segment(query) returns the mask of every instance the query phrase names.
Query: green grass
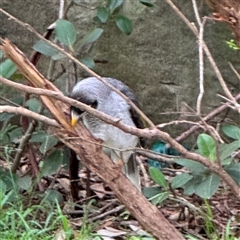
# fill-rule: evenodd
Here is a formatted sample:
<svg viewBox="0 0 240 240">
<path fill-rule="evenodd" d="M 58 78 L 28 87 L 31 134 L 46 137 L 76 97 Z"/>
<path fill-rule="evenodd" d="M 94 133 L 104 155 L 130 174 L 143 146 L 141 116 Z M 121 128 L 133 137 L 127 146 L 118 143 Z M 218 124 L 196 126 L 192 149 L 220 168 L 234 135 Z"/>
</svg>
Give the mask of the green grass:
<svg viewBox="0 0 240 240">
<path fill-rule="evenodd" d="M 59 234 L 65 235 L 63 239 L 69 240 L 72 239 L 78 240 L 89 239 L 94 239 L 92 233 L 91 234 L 92 229 L 91 225 L 83 224 L 82 228 L 78 231 L 74 231 L 69 221 L 66 216 L 62 212 L 60 206 L 56 203 L 51 205 L 51 204 L 46 202 L 36 205 L 32 205 L 28 202 L 26 205 L 26 197 L 20 196 L 12 191 L 5 195 L 0 192 L 0 233 L 1 239 L 8 240 L 49 240 L 56 239 L 56 235 Z M 96 237 L 95 239 L 101 239 Z"/>
</svg>

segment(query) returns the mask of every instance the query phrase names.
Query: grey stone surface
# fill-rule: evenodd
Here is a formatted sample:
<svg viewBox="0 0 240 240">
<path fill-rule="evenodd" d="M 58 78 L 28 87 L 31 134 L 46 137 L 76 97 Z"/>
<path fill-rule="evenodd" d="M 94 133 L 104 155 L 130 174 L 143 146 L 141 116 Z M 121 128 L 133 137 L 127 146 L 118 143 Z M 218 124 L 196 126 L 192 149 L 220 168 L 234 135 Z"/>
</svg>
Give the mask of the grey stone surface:
<svg viewBox="0 0 240 240">
<path fill-rule="evenodd" d="M 43 34 L 48 26 L 55 21 L 58 15 L 58 0 L 45 0 L 41 1 L 35 0 L 26 0 L 22 1 L 16 0 L 0 0 L 0 7 L 17 18 L 35 28 L 39 33 Z M 0 36 L 5 38 L 9 38 L 13 43 L 17 44 L 18 47 L 26 53 L 31 53 L 33 43 L 38 40 L 33 33 L 28 30 L 12 20 L 8 19 L 4 14 L 0 13 Z"/>
<path fill-rule="evenodd" d="M 182 101 L 194 108 L 199 90 L 198 77 L 198 45 L 196 37 L 164 1 L 155 0 L 156 7 L 152 8 L 145 7 L 136 0 L 126 0 L 123 7 L 119 11 L 133 20 L 134 31 L 129 37 L 119 31 L 112 19 L 103 25 L 95 23 L 92 19 L 97 12 L 94 8 L 104 1 L 86 1 L 79 1 L 82 5 L 71 7 L 67 15 L 68 19 L 73 22 L 77 29 L 79 40 L 93 27 L 102 27 L 104 32 L 100 39 L 93 45 L 85 49 L 79 56 L 87 55 L 95 59 L 106 60 L 107 64 L 97 63 L 95 70 L 99 75 L 112 77 L 122 80 L 134 90 L 144 111 L 156 124 L 176 119 L 180 116 L 179 112 L 183 110 Z M 230 60 L 235 66 L 239 65 L 239 53 L 228 48 L 226 41 L 232 38 L 231 33 L 226 25 L 208 20 L 205 27 L 204 36 L 223 75 L 228 85 L 234 93 L 239 92 L 239 81 L 227 65 Z M 20 19 L 33 25 L 39 32 L 43 33 L 45 28 L 57 18 L 58 1 L 40 1 L 36 0 L 18 1 L 2 0 L 2 7 Z M 2 22 L 0 31 L 1 35 L 9 38 L 26 52 L 31 52 L 31 46 L 36 39 L 33 34 L 14 24 L 1 15 Z M 221 87 L 208 61 L 205 59 L 205 93 L 203 101 L 203 112 L 207 113 L 214 107 L 219 105 L 220 99 L 215 95 L 222 92 Z M 179 0 L 175 3 L 193 23 L 195 21 L 191 1 Z M 198 1 L 200 14 L 209 15 L 207 7 L 200 0 Z"/>
</svg>

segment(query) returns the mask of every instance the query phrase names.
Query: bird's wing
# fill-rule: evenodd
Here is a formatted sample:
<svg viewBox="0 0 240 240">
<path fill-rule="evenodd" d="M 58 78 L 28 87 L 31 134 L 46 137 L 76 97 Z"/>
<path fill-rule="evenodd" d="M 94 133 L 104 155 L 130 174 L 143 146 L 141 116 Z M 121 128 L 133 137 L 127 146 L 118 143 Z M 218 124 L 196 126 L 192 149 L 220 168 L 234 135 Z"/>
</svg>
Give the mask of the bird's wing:
<svg viewBox="0 0 240 240">
<path fill-rule="evenodd" d="M 121 92 L 126 96 L 139 108 L 139 104 L 134 95 L 134 94 L 131 89 L 122 82 L 118 80 L 110 78 L 106 78 L 106 80 Z M 138 128 L 142 129 L 146 127 L 146 123 L 144 120 L 137 112 L 133 107 L 129 106 L 128 109 L 129 112 L 132 120 L 135 126 Z M 145 140 L 142 138 L 140 138 L 140 144 L 143 148 L 145 144 Z"/>
</svg>

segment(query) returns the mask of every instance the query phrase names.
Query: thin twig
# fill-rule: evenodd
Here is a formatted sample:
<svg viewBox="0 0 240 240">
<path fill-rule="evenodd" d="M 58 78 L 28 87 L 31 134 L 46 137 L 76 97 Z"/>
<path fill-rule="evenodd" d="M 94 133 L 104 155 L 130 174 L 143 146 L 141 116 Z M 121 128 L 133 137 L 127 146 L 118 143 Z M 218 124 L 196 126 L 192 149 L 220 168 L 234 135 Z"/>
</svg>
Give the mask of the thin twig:
<svg viewBox="0 0 240 240">
<path fill-rule="evenodd" d="M 143 185 L 145 187 L 149 187 L 149 177 L 142 161 L 139 157 L 140 156 L 136 156 L 136 160 L 139 166 L 140 170 L 142 172 L 143 178 L 143 182 L 144 180 Z"/>
<path fill-rule="evenodd" d="M 56 120 L 48 118 L 48 117 L 42 115 L 31 111 L 23 107 L 4 106 L 3 106 L 0 106 L 0 113 L 6 112 L 11 113 L 15 113 L 13 114 L 25 116 L 30 118 L 44 123 L 50 126 L 56 127 L 60 127 L 60 126 L 56 121 Z"/>
<path fill-rule="evenodd" d="M 116 199 L 114 199 L 112 200 L 101 208 L 96 211 L 95 211 L 91 214 L 89 214 L 89 217 L 96 217 L 94 216 L 98 215 L 102 213 L 107 209 L 118 202 L 118 200 Z"/>
<path fill-rule="evenodd" d="M 226 103 L 223 104 L 225 105 L 222 105 L 217 108 L 213 111 L 209 113 L 206 117 L 203 118 L 204 121 L 208 121 L 209 120 L 215 116 L 219 114 L 223 111 L 229 108 L 231 104 L 228 102 Z M 199 125 L 194 125 L 196 126 L 193 126 L 189 129 L 183 133 L 175 139 L 177 142 L 181 142 L 182 141 L 195 131 L 199 128 Z M 235 97 L 235 98 L 237 102 L 240 98 L 240 94 L 239 94 Z M 200 125 L 200 122 L 199 123 Z"/>
<path fill-rule="evenodd" d="M 202 45 L 203 41 L 203 33 L 204 29 L 205 19 L 203 19 L 203 22 L 200 22 L 199 40 L 199 90 L 200 90 L 197 101 L 197 112 L 200 117 L 201 115 L 201 104 L 204 93 L 204 62 L 203 49 Z M 192 1 L 196 3 L 195 0 Z"/>
<path fill-rule="evenodd" d="M 204 21 L 201 25 L 200 29 L 199 40 L 199 75 L 200 75 L 199 79 L 200 91 L 199 96 L 197 102 L 197 110 L 199 117 L 201 114 L 201 104 L 204 92 L 204 65 L 203 52 L 202 45 L 203 37 Z"/>
<path fill-rule="evenodd" d="M 31 122 L 27 130 L 20 140 L 20 142 L 17 152 L 13 161 L 13 166 L 12 164 L 11 170 L 14 174 L 19 166 L 20 162 L 20 158 L 24 148 L 27 142 L 28 142 L 32 135 L 32 133 L 35 127 L 34 124 L 34 122 Z M 1 106 L 0 108 L 0 113 L 1 111 Z"/>
<path fill-rule="evenodd" d="M 227 101 L 227 102 L 232 104 L 234 106 L 229 105 L 230 108 L 231 106 L 231 108 L 236 110 L 239 111 L 240 111 L 240 104 L 238 104 L 238 106 L 231 100 L 227 98 L 226 97 L 219 94 L 216 95 L 222 98 Z"/>
<path fill-rule="evenodd" d="M 140 154 L 140 155 L 148 158 L 154 160 L 161 162 L 165 162 L 171 164 L 175 163 L 175 159 L 179 158 L 177 157 L 179 156 L 172 156 L 171 154 L 171 158 L 169 155 L 163 154 L 158 153 L 151 150 L 139 148 L 136 148 L 135 151 L 136 153 Z"/>
<path fill-rule="evenodd" d="M 240 75 L 237 71 L 236 68 L 232 65 L 233 64 L 229 62 L 229 64 L 231 68 L 238 78 L 240 81 Z"/>
<path fill-rule="evenodd" d="M 197 128 L 204 128 L 204 127 L 200 122 L 196 122 L 185 120 L 174 120 L 176 121 L 172 121 L 167 123 L 162 123 L 155 126 L 160 129 L 166 127 L 166 126 L 177 125 L 182 124 L 195 125 L 199 127 Z"/>
<path fill-rule="evenodd" d="M 63 19 L 64 15 L 64 9 L 65 1 L 63 0 L 58 0 L 60 1 L 59 8 L 59 14 L 58 19 Z"/>
<path fill-rule="evenodd" d="M 17 107 L 22 106 L 18 104 L 2 96 L 0 96 L 0 100 L 1 99 L 6 102 L 12 105 Z"/>
<path fill-rule="evenodd" d="M 198 10 L 196 0 L 192 0 L 192 3 L 195 15 L 196 19 L 198 23 L 199 28 L 201 28 L 202 24 L 202 23 Z"/>
<path fill-rule="evenodd" d="M 103 218 L 114 213 L 116 213 L 124 209 L 126 207 L 123 205 L 119 205 L 121 206 L 118 206 L 115 208 L 105 212 L 106 213 L 99 214 L 98 216 L 88 219 L 91 221 L 95 221 Z"/>
</svg>

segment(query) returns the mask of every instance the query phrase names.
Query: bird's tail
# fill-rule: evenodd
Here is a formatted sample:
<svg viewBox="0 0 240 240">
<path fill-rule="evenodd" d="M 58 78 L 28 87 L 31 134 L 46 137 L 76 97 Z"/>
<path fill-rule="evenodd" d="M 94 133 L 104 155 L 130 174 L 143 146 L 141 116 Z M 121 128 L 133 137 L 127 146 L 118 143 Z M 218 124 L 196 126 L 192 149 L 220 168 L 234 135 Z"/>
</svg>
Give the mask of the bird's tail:
<svg viewBox="0 0 240 240">
<path fill-rule="evenodd" d="M 123 163 L 123 165 L 122 170 L 126 177 L 135 185 L 137 189 L 141 192 L 141 189 L 140 176 L 136 159 L 136 155 L 135 153 L 131 153 L 127 151 L 125 152 L 119 152 L 107 149 L 104 149 L 105 153 L 107 153 L 115 164 L 116 163 L 121 159 L 121 160 Z"/>
<path fill-rule="evenodd" d="M 141 190 L 140 177 L 138 167 L 136 160 L 136 155 L 137 154 L 133 153 L 129 156 L 131 157 L 125 162 L 124 160 L 123 172 L 126 176 L 136 187 L 140 192 Z"/>
</svg>

